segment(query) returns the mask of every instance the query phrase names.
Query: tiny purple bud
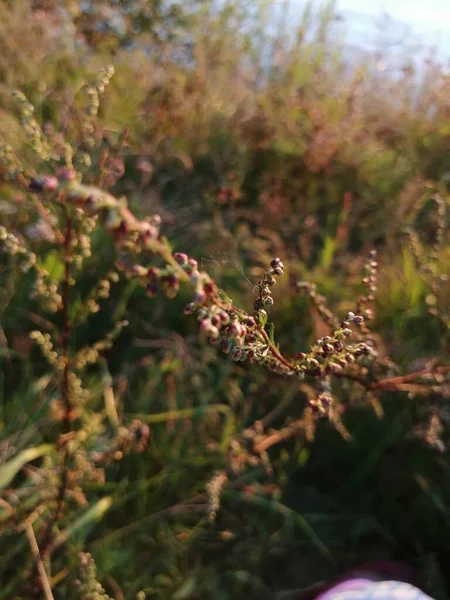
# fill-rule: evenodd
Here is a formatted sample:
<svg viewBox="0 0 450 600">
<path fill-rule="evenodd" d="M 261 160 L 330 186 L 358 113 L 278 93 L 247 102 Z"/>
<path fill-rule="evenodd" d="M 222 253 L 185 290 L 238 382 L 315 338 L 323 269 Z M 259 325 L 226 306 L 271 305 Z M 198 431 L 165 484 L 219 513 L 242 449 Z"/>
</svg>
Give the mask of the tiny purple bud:
<svg viewBox="0 0 450 600">
<path fill-rule="evenodd" d="M 115 235 L 117 236 L 121 236 L 126 235 L 129 231 L 129 225 L 126 220 L 122 220 L 119 226 L 115 231 Z"/>
<path fill-rule="evenodd" d="M 53 191 L 57 189 L 59 183 L 57 178 L 53 176 L 45 176 L 43 179 L 43 190 L 49 192 Z"/>
<path fill-rule="evenodd" d="M 148 268 L 147 275 L 150 281 L 154 281 L 159 278 L 160 272 L 160 270 L 159 269 L 155 267 Z"/>
<path fill-rule="evenodd" d="M 33 178 L 30 182 L 28 188 L 30 192 L 37 193 L 43 191 L 44 187 L 44 185 L 43 178 Z"/>
<path fill-rule="evenodd" d="M 164 278 L 164 282 L 167 283 L 168 286 L 172 288 L 178 286 L 179 282 L 177 276 L 173 273 L 171 273 Z"/>
<path fill-rule="evenodd" d="M 143 231 L 141 232 L 141 236 L 146 240 L 153 240 L 158 238 L 158 231 L 152 224 L 148 223 L 143 223 L 142 225 L 143 227 Z"/>
<path fill-rule="evenodd" d="M 158 294 L 159 289 L 157 284 L 152 282 L 147 285 L 146 291 L 146 295 L 151 298 L 156 297 Z"/>
<path fill-rule="evenodd" d="M 211 318 L 211 323 L 216 327 L 220 327 L 221 323 L 221 320 L 219 316 L 215 315 Z"/>
<path fill-rule="evenodd" d="M 179 264 L 183 266 L 187 264 L 188 262 L 188 258 L 187 254 L 178 252 L 173 254 L 175 259 L 178 263 Z"/>
<path fill-rule="evenodd" d="M 197 304 L 203 304 L 206 299 L 206 295 L 204 291 L 203 290 L 200 290 L 196 291 L 193 297 L 193 302 Z"/>
<path fill-rule="evenodd" d="M 200 320 L 200 332 L 202 333 L 206 333 L 206 332 L 211 325 L 211 323 L 210 319 L 205 317 Z"/>
<path fill-rule="evenodd" d="M 241 334 L 241 327 L 239 323 L 237 322 L 233 322 L 230 327 L 230 332 L 231 330 L 232 335 L 236 336 L 240 336 Z"/>
<path fill-rule="evenodd" d="M 222 322 L 225 324 L 229 323 L 230 319 L 230 318 L 227 312 L 225 311 L 221 311 L 219 314 L 219 316 Z"/>
<path fill-rule="evenodd" d="M 212 325 L 211 325 L 207 331 L 208 332 L 206 332 L 209 338 L 213 340 L 217 340 L 219 337 L 219 332 L 218 328 Z"/>
<path fill-rule="evenodd" d="M 278 258 L 275 258 L 271 261 L 270 266 L 274 269 L 280 266 L 281 263 L 282 265 L 281 259 L 277 257 Z"/>
<path fill-rule="evenodd" d="M 234 348 L 231 355 L 232 360 L 237 361 L 241 360 L 242 356 L 242 352 L 241 349 L 237 348 Z"/>
<path fill-rule="evenodd" d="M 254 318 L 254 317 L 251 316 L 246 319 L 245 323 L 248 328 L 252 328 L 256 326 L 256 322 Z"/>
<path fill-rule="evenodd" d="M 148 273 L 148 269 L 142 265 L 136 264 L 137 265 L 133 265 L 132 270 L 133 274 L 137 276 L 138 277 L 143 277 L 147 275 Z"/>
<path fill-rule="evenodd" d="M 261 309 L 263 304 L 261 298 L 258 297 L 254 302 L 254 306 L 255 310 L 257 310 Z"/>
<path fill-rule="evenodd" d="M 194 313 L 196 308 L 195 304 L 194 303 L 190 303 L 186 305 L 184 309 L 184 314 L 186 315 L 190 315 Z"/>
<path fill-rule="evenodd" d="M 190 276 L 190 280 L 193 285 L 195 285 L 200 282 L 201 276 L 201 275 L 199 271 L 197 270 L 192 271 L 192 272 Z"/>
</svg>

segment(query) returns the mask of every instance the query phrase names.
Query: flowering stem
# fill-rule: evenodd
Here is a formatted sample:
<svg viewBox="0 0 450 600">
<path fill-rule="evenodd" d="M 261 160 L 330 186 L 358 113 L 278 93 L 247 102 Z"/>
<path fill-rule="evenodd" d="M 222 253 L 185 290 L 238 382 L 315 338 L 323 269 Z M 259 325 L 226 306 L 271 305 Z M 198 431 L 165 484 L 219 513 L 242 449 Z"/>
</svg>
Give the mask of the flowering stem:
<svg viewBox="0 0 450 600">
<path fill-rule="evenodd" d="M 73 224 L 71 215 L 67 209 L 66 228 L 64 238 L 64 261 L 65 265 L 62 286 L 62 307 L 61 305 L 62 316 L 61 357 L 63 362 L 63 367 L 61 387 L 61 398 L 64 409 L 64 436 L 62 440 L 63 445 L 61 454 L 62 470 L 61 478 L 56 501 L 56 506 L 53 517 L 49 521 L 43 536 L 42 545 L 42 555 L 45 559 L 51 552 L 53 533 L 53 527 L 55 523 L 60 517 L 66 494 L 69 474 L 68 462 L 69 458 L 69 452 L 66 438 L 71 429 L 71 417 L 70 385 L 69 378 L 70 373 L 69 352 L 69 345 L 71 326 L 69 316 L 70 292 L 71 263 L 70 250 Z"/>
<path fill-rule="evenodd" d="M 63 374 L 61 395 L 63 404 L 65 409 L 65 425 L 66 433 L 70 432 L 71 409 L 69 383 L 69 342 L 71 325 L 69 318 L 70 286 L 71 269 L 70 252 L 70 247 L 72 235 L 72 219 L 70 215 L 67 216 L 66 230 L 64 240 L 64 258 L 65 266 L 64 277 L 62 285 L 62 338 L 61 342 L 62 350 L 62 357 L 64 365 Z"/>
<path fill-rule="evenodd" d="M 285 358 L 283 356 L 277 349 L 272 342 L 271 342 L 267 333 L 262 327 L 260 330 L 261 335 L 263 336 L 269 347 L 270 352 L 283 364 L 290 369 L 294 369 L 294 366 Z"/>
<path fill-rule="evenodd" d="M 103 214 L 105 228 L 114 234 L 120 246 L 124 240 L 139 240 L 140 249 L 157 255 L 164 260 L 166 265 L 165 284 L 172 287 L 167 291 L 176 293 L 180 281 L 195 289 L 194 300 L 185 314 L 191 314 L 199 308 L 207 316 L 201 317 L 203 331 L 212 341 L 219 339 L 220 331 L 224 331 L 231 341 L 237 341 L 235 360 L 261 360 L 266 354 L 270 355 L 269 365 L 286 374 L 311 375 L 318 378 L 328 372 L 337 377 L 356 382 L 369 391 L 396 390 L 422 376 L 431 375 L 431 370 L 409 374 L 403 377 L 392 378 L 376 381 L 360 373 L 346 370 L 345 348 L 348 348 L 354 359 L 370 353 L 368 347 L 362 343 L 346 347 L 346 340 L 352 333 L 348 327 L 352 321 L 361 326 L 364 317 L 349 312 L 348 319 L 331 336 L 327 336 L 311 349 L 310 353 L 299 353 L 303 358 L 293 361 L 285 358 L 275 345 L 263 325 L 222 295 L 220 290 L 208 275 L 197 271 L 197 262 L 181 252 L 173 254 L 169 246 L 159 237 L 158 226 L 154 227 L 150 221 L 138 219 L 130 210 L 124 198 L 119 199 L 95 187 L 83 185 L 77 182 L 75 172 L 63 172 L 56 177 L 38 178 L 30 183 L 30 189 L 59 193 L 59 198 L 70 211 L 70 206 L 77 206 L 89 214 Z M 64 365 L 62 398 L 65 408 L 66 422 L 66 432 L 70 432 L 70 404 L 68 396 L 68 380 L 69 370 L 67 362 L 69 326 L 67 315 L 70 266 L 66 260 L 66 271 L 63 286 L 63 355 Z M 258 286 L 260 291 L 254 307 L 258 311 L 273 304 L 270 289 L 275 282 L 274 276 L 283 274 L 283 264 L 279 258 L 274 258 Z M 223 327 L 217 315 L 221 309 L 229 321 L 236 319 L 234 330 Z M 244 323 L 252 320 L 256 341 L 245 343 L 247 333 Z M 142 265 L 133 265 L 142 281 L 152 270 Z M 373 254 L 371 254 L 369 283 L 373 284 L 376 267 Z M 158 283 L 147 284 L 147 291 L 151 297 L 159 291 Z M 64 242 L 68 251 L 70 240 L 70 222 L 69 220 Z M 258 339 L 265 344 L 264 355 L 254 355 L 262 350 L 258 347 Z M 447 373 L 448 369 L 442 367 L 436 372 Z M 371 289 L 367 299 L 373 297 Z M 152 273 L 157 282 L 158 274 Z M 245 349 L 239 354 L 240 346 Z M 129 272 L 133 277 L 132 267 Z"/>
</svg>

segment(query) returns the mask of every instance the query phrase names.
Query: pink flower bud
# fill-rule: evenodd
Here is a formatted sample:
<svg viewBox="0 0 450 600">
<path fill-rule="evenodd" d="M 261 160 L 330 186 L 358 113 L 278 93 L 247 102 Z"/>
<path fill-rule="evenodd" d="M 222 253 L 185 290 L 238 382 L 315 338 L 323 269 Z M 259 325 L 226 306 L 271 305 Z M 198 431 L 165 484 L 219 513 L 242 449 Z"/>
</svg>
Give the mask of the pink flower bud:
<svg viewBox="0 0 450 600">
<path fill-rule="evenodd" d="M 152 267 L 148 269 L 147 274 L 149 281 L 154 281 L 159 278 L 160 274 L 160 270 L 159 269 L 155 267 Z"/>
<path fill-rule="evenodd" d="M 227 312 L 225 311 L 221 311 L 219 314 L 220 320 L 221 318 L 222 323 L 227 324 L 229 323 L 230 319 L 230 318 Z"/>
<path fill-rule="evenodd" d="M 56 174 L 58 179 L 62 181 L 74 181 L 76 177 L 76 171 L 74 170 L 63 167 L 59 169 L 58 170 Z"/>
<path fill-rule="evenodd" d="M 57 189 L 59 183 L 57 178 L 53 176 L 46 176 L 39 178 L 35 178 L 30 181 L 29 188 L 30 192 L 51 192 Z"/>
<path fill-rule="evenodd" d="M 193 285 L 195 285 L 199 283 L 201 279 L 201 275 L 199 271 L 198 270 L 195 270 L 191 273 L 190 280 Z"/>
<path fill-rule="evenodd" d="M 186 315 L 190 315 L 194 313 L 196 308 L 194 303 L 190 303 L 186 305 L 184 309 L 184 314 Z"/>
<path fill-rule="evenodd" d="M 173 255 L 175 259 L 178 263 L 179 264 L 183 266 L 187 264 L 188 262 L 188 258 L 187 254 L 178 252 Z"/>
<path fill-rule="evenodd" d="M 158 295 L 159 289 L 157 284 L 155 283 L 149 283 L 147 286 L 146 291 L 146 295 L 151 298 L 155 297 Z"/>
<path fill-rule="evenodd" d="M 208 330 L 207 333 L 208 337 L 212 340 L 216 340 L 218 339 L 220 334 L 218 328 L 211 325 Z"/>
<path fill-rule="evenodd" d="M 211 318 L 211 320 L 212 324 L 217 327 L 220 327 L 221 325 L 221 320 L 219 316 L 215 315 Z"/>
<path fill-rule="evenodd" d="M 193 302 L 197 304 L 203 304 L 206 299 L 206 295 L 204 291 L 203 290 L 200 290 L 196 291 L 193 297 Z"/>
<path fill-rule="evenodd" d="M 230 330 L 233 336 L 239 337 L 241 333 L 241 328 L 240 324 L 236 321 L 230 325 Z"/>
<path fill-rule="evenodd" d="M 132 270 L 133 274 L 137 276 L 138 277 L 143 277 L 147 275 L 148 269 L 142 265 L 135 264 L 137 265 L 133 265 Z"/>
</svg>

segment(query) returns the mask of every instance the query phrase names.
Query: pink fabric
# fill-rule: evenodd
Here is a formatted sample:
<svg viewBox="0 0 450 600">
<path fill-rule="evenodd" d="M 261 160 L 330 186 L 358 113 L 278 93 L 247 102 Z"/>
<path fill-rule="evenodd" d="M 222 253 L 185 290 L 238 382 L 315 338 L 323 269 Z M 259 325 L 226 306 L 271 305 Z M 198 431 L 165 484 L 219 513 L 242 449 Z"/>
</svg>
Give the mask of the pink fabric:
<svg viewBox="0 0 450 600">
<path fill-rule="evenodd" d="M 337 584 L 320 595 L 318 596 L 316 600 L 328 600 L 333 597 L 335 593 L 353 590 L 358 590 L 363 589 L 369 584 L 374 581 L 369 579 L 363 578 L 356 578 L 354 579 L 350 579 Z"/>
</svg>

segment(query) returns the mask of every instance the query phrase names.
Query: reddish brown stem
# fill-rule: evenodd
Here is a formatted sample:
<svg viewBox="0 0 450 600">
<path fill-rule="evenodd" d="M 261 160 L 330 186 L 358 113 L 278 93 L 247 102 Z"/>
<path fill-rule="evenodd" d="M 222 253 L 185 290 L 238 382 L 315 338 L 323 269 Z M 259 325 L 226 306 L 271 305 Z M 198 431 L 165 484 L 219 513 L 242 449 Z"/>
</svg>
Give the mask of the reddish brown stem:
<svg viewBox="0 0 450 600">
<path fill-rule="evenodd" d="M 450 366 L 440 366 L 410 373 L 406 375 L 386 379 L 375 382 L 371 385 L 371 390 L 384 389 L 394 389 L 398 385 L 409 383 L 421 378 L 436 375 L 444 375 L 450 372 Z"/>
<path fill-rule="evenodd" d="M 283 364 L 287 367 L 292 370 L 294 369 L 294 366 L 285 358 L 283 356 L 271 342 L 267 333 L 262 327 L 259 331 L 261 333 L 268 345 L 271 353 Z"/>
<path fill-rule="evenodd" d="M 392 391 L 406 391 L 406 384 L 410 384 L 418 379 L 435 375 L 444 375 L 450 372 L 450 366 L 441 366 L 436 368 L 425 369 L 400 376 L 393 377 L 371 382 L 359 375 L 348 373 L 336 373 L 335 376 L 357 382 L 368 390 L 373 391 L 391 390 Z M 417 385 L 413 387 L 418 391 L 426 389 L 424 385 Z M 413 391 L 411 386 L 409 391 Z"/>
<path fill-rule="evenodd" d="M 64 365 L 61 392 L 61 396 L 65 411 L 65 433 L 69 433 L 70 429 L 71 413 L 71 409 L 69 383 L 69 349 L 70 329 L 71 327 L 69 317 L 70 289 L 71 268 L 70 255 L 70 248 L 72 236 L 72 218 L 68 214 L 67 219 L 64 243 L 64 258 L 65 266 L 64 277 L 62 287 L 62 337 L 61 341 L 62 353 L 62 357 Z"/>
</svg>

